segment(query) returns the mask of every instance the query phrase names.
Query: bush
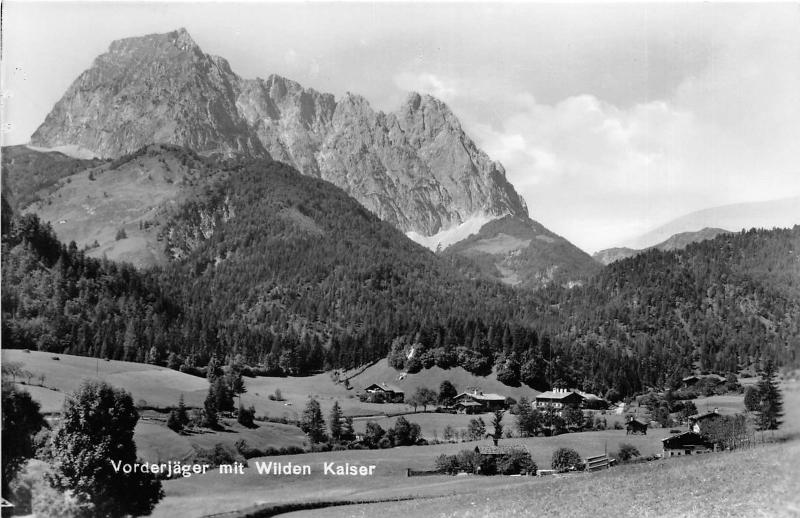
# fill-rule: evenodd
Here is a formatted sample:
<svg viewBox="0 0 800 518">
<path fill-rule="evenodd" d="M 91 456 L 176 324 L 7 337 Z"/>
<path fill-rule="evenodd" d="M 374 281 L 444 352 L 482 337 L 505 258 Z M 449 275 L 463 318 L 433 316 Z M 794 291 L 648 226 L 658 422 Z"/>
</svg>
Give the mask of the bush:
<svg viewBox="0 0 800 518">
<path fill-rule="evenodd" d="M 169 414 L 167 421 L 167 427 L 177 433 L 181 432 L 183 428 L 183 424 L 180 421 L 177 411 L 171 410 Z"/>
<path fill-rule="evenodd" d="M 115 240 L 120 241 L 118 240 L 126 239 L 127 237 L 126 230 L 125 232 L 124 228 L 120 228 L 116 234 Z"/>
<path fill-rule="evenodd" d="M 195 462 L 201 464 L 208 464 L 214 467 L 224 464 L 231 464 L 235 462 L 240 462 L 247 466 L 246 460 L 242 455 L 225 444 L 217 443 L 212 448 L 206 449 L 196 446 L 194 446 L 196 454 Z"/>
<path fill-rule="evenodd" d="M 569 448 L 563 448 L 563 447 L 556 450 L 553 454 L 551 465 L 552 469 L 562 472 L 573 470 L 582 464 L 581 458 L 577 451 Z"/>
<path fill-rule="evenodd" d="M 436 469 L 442 473 L 454 475 L 459 472 L 460 466 L 457 457 L 454 455 L 447 455 L 443 454 L 436 458 L 435 465 Z"/>
<path fill-rule="evenodd" d="M 456 457 L 460 469 L 468 473 L 478 473 L 479 468 L 481 467 L 482 457 L 479 453 L 472 450 L 467 449 L 459 452 Z"/>
<path fill-rule="evenodd" d="M 641 455 L 638 449 L 634 446 L 630 444 L 626 443 L 621 443 L 619 446 L 619 451 L 617 454 L 617 456 L 621 462 L 627 462 L 635 457 L 640 457 Z"/>
<path fill-rule="evenodd" d="M 520 474 L 531 474 L 535 475 L 537 471 L 537 466 L 533 460 L 529 452 L 522 450 L 516 450 L 502 457 L 497 463 L 497 468 L 499 472 L 505 475 Z"/>
<path fill-rule="evenodd" d="M 255 415 L 255 409 L 252 405 L 247 408 L 240 406 L 238 411 L 237 420 L 241 425 L 246 427 L 251 428 L 255 427 L 254 419 Z"/>
</svg>

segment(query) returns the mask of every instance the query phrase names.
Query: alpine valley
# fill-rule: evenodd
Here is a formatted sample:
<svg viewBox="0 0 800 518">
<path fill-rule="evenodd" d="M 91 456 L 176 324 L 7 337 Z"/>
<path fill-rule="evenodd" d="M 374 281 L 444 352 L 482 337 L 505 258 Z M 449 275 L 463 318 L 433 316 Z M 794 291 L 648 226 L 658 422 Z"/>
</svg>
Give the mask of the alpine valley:
<svg viewBox="0 0 800 518">
<path fill-rule="evenodd" d="M 514 387 L 525 385 L 544 391 L 557 383 L 619 398 L 679 383 L 682 377 L 701 369 L 725 374 L 759 366 L 766 358 L 782 365 L 797 365 L 800 346 L 800 228 L 710 234 L 700 242 L 685 238 L 605 266 L 533 219 L 500 165 L 477 147 L 448 106 L 431 96 L 411 93 L 394 113 L 375 112 L 364 98 L 350 93 L 339 99 L 272 74 L 266 80 L 239 78 L 224 59 L 205 54 L 184 30 L 118 40 L 76 79 L 33 135 L 31 145 L 3 148 L 3 347 L 169 365 L 191 373 L 203 373 L 209 364 L 236 357 L 266 375 L 297 375 L 362 367 L 382 361 L 409 375 L 434 368 L 458 369 Z"/>
</svg>

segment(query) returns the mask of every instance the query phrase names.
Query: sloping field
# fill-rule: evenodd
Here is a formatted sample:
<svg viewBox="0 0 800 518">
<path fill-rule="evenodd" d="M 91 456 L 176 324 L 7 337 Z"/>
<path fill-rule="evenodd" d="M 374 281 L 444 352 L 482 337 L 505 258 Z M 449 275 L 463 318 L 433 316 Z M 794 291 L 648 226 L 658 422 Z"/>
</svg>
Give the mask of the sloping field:
<svg viewBox="0 0 800 518">
<path fill-rule="evenodd" d="M 392 448 L 384 450 L 354 450 L 251 459 L 244 475 L 225 475 L 217 473 L 166 482 L 164 486 L 167 497 L 155 509 L 154 516 L 196 516 L 245 508 L 253 505 L 326 500 L 379 499 L 424 495 L 435 496 L 470 493 L 478 487 L 492 487 L 522 483 L 523 477 L 452 477 L 448 476 L 406 477 L 406 468 L 420 470 L 433 469 L 435 458 L 442 454 L 454 454 L 464 449 L 471 449 L 488 441 Z M 668 435 L 667 430 L 654 430 L 646 436 L 627 436 L 621 429 L 547 437 L 502 440 L 501 444 L 521 444 L 527 447 L 540 467 L 549 468 L 553 452 L 560 447 L 570 447 L 587 456 L 617 449 L 620 442 L 627 442 L 636 446 L 644 456 L 660 452 L 660 439 Z M 254 467 L 258 460 L 310 465 L 312 472 L 310 476 L 274 476 L 258 475 Z M 374 476 L 336 476 L 323 474 L 324 462 L 334 462 L 376 466 Z"/>
<path fill-rule="evenodd" d="M 750 517 L 754 516 L 793 517 L 800 515 L 800 473 L 795 469 L 800 459 L 800 442 L 794 441 L 787 444 L 771 445 L 747 451 L 678 458 L 644 464 L 619 467 L 605 472 L 565 476 L 561 478 L 525 479 L 523 483 L 504 487 L 474 487 L 471 492 L 443 498 L 328 508 L 280 515 L 288 517 L 330 518 L 359 517 L 406 518 L 410 516 L 474 518 L 493 517 L 499 518 L 545 516 L 700 517 Z"/>
<path fill-rule="evenodd" d="M 43 412 L 56 412 L 61 410 L 65 394 L 77 389 L 85 379 L 99 379 L 130 392 L 135 402 L 142 400 L 153 406 L 175 406 L 180 395 L 184 394 L 187 405 L 201 406 L 208 386 L 207 380 L 158 366 L 111 360 L 107 361 L 93 358 L 33 351 L 11 350 L 3 349 L 2 354 L 2 362 L 21 362 L 24 369 L 34 374 L 33 385 L 39 384 L 38 375 L 45 374 L 44 385 L 50 389 L 33 386 L 26 387 L 41 404 Z"/>
<path fill-rule="evenodd" d="M 366 387 L 373 383 L 379 383 L 383 382 L 395 385 L 403 389 L 407 396 L 411 394 L 420 386 L 428 387 L 438 392 L 439 386 L 443 380 L 448 380 L 454 384 L 459 392 L 465 390 L 469 387 L 475 387 L 487 393 L 496 393 L 518 399 L 523 396 L 532 399 L 540 393 L 524 384 L 520 387 L 510 387 L 498 381 L 494 372 L 490 376 L 483 377 L 472 374 L 461 367 L 452 368 L 446 370 L 436 366 L 429 369 L 424 369 L 417 373 L 407 375 L 400 380 L 401 373 L 390 366 L 387 359 L 383 359 L 349 380 L 353 386 L 359 388 Z"/>
</svg>

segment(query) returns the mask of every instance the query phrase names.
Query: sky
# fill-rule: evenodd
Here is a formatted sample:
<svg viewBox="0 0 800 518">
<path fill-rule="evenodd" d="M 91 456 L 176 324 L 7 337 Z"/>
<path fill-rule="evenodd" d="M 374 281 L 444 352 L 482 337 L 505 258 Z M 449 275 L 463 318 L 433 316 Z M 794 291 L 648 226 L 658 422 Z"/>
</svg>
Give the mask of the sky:
<svg viewBox="0 0 800 518">
<path fill-rule="evenodd" d="M 24 144 L 68 86 L 116 39 L 185 27 L 205 52 L 225 57 L 239 76 L 251 78 L 277 73 L 312 88 L 340 96 L 349 91 L 363 95 L 377 110 L 394 111 L 410 90 L 432 94 L 447 103 L 479 146 L 504 165 L 509 179 L 526 200 L 532 217 L 587 251 L 624 244 L 659 225 L 693 211 L 726 204 L 771 200 L 800 194 L 800 4 L 686 3 L 674 4 L 404 3 L 291 3 L 23 2 L 3 1 L 2 62 L 2 144 Z"/>
</svg>

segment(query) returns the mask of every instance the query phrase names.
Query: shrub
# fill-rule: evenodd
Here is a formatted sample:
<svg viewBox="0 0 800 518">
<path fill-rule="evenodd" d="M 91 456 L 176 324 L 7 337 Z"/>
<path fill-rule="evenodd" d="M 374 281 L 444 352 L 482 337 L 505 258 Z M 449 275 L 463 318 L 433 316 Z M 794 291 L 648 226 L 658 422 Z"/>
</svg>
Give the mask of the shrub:
<svg viewBox="0 0 800 518">
<path fill-rule="evenodd" d="M 118 240 L 126 239 L 127 237 L 126 230 L 125 232 L 124 228 L 120 228 L 116 234 L 115 239 L 115 240 L 120 241 Z"/>
<path fill-rule="evenodd" d="M 537 466 L 533 460 L 529 452 L 522 450 L 516 450 L 501 457 L 497 464 L 498 471 L 504 475 L 521 474 L 531 474 L 535 475 L 537 472 Z"/>
<path fill-rule="evenodd" d="M 560 472 L 564 472 L 575 469 L 581 464 L 581 458 L 577 451 L 563 447 L 556 450 L 553 454 L 551 465 L 552 469 L 556 470 Z"/>
<path fill-rule="evenodd" d="M 252 405 L 247 408 L 240 406 L 238 411 L 237 420 L 241 425 L 246 427 L 251 428 L 255 427 L 254 419 L 255 413 L 255 409 Z"/>
<path fill-rule="evenodd" d="M 481 466 L 482 456 L 473 450 L 466 449 L 459 452 L 456 457 L 460 469 L 468 473 L 477 473 Z"/>
<path fill-rule="evenodd" d="M 443 454 L 436 458 L 435 465 L 437 470 L 443 473 L 452 475 L 458 473 L 460 466 L 456 455 L 447 455 Z"/>
<path fill-rule="evenodd" d="M 179 434 L 183 428 L 183 424 L 181 423 L 177 413 L 174 409 L 169 414 L 167 421 L 167 427 Z"/>
<path fill-rule="evenodd" d="M 208 464 L 214 467 L 224 464 L 231 464 L 235 462 L 241 462 L 246 466 L 247 464 L 246 459 L 238 452 L 232 449 L 231 447 L 221 443 L 217 443 L 212 448 L 206 449 L 196 446 L 194 446 L 196 454 L 195 462 L 202 464 Z"/>
<path fill-rule="evenodd" d="M 626 443 L 621 443 L 619 446 L 619 451 L 617 455 L 621 462 L 626 462 L 636 457 L 640 457 L 641 455 L 638 449 L 634 446 L 630 444 Z"/>
</svg>

